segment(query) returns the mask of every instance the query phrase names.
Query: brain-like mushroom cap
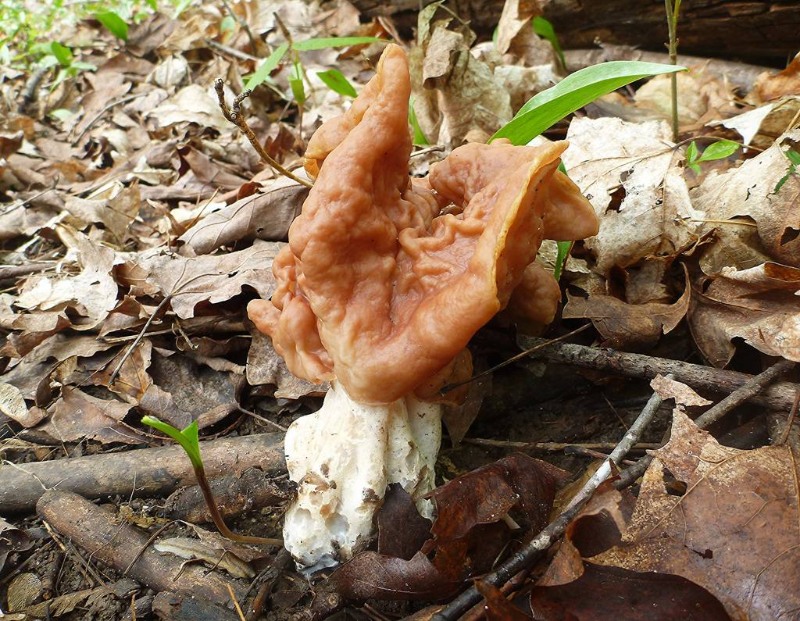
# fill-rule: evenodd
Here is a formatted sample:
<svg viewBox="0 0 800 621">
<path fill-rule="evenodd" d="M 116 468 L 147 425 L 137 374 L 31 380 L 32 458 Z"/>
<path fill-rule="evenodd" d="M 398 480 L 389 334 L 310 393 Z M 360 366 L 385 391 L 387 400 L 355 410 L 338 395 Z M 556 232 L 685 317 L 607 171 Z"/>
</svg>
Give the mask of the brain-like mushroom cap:
<svg viewBox="0 0 800 621">
<path fill-rule="evenodd" d="M 427 180 L 412 182 L 407 171 L 411 145 L 407 119 L 410 85 L 407 61 L 402 49 L 391 44 L 383 54 L 376 75 L 344 116 L 321 127 L 309 143 L 306 166 L 317 178 L 299 216 L 290 227 L 289 244 L 277 256 L 273 269 L 278 285 L 271 302 L 256 300 L 247 309 L 258 329 L 272 336 L 276 348 L 296 375 L 315 381 L 337 378 L 355 400 L 367 403 L 387 403 L 413 392 L 452 363 L 478 329 L 506 305 L 545 236 L 571 240 L 596 233 L 597 219 L 590 205 L 566 176 L 556 170 L 566 143 L 554 143 L 534 148 L 499 144 L 462 146 L 435 167 Z M 447 215 L 438 215 L 443 204 L 455 205 Z"/>
</svg>

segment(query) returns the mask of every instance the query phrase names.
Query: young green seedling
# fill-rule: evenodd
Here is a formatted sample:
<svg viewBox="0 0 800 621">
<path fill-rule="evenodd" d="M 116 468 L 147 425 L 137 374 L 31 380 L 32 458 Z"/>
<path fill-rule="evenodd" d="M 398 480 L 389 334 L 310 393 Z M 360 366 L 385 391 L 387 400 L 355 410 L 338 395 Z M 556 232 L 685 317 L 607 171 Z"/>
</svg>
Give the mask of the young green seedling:
<svg viewBox="0 0 800 621">
<path fill-rule="evenodd" d="M 249 78 L 245 86 L 246 89 L 251 90 L 268 79 L 283 58 L 290 49 L 295 53 L 299 52 L 349 46 L 368 44 L 385 40 L 374 37 L 332 37 L 330 38 L 314 38 L 303 41 L 294 41 L 281 44 L 271 53 Z"/>
<path fill-rule="evenodd" d="M 244 543 L 275 545 L 284 545 L 281 539 L 250 536 L 234 533 L 227 527 L 215 501 L 205 472 L 200 450 L 197 421 L 193 421 L 181 431 L 153 416 L 143 416 L 141 422 L 158 430 L 167 435 L 179 444 L 187 455 L 190 461 L 210 514 L 220 534 L 233 541 Z"/>
<path fill-rule="evenodd" d="M 356 89 L 342 73 L 336 69 L 330 69 L 326 71 L 317 72 L 318 78 L 332 90 L 338 94 L 354 99 L 357 95 Z"/>
<path fill-rule="evenodd" d="M 783 186 L 792 174 L 795 174 L 800 163 L 800 153 L 792 149 L 787 150 L 784 154 L 790 162 L 790 164 L 785 175 L 778 181 L 772 193 L 777 193 Z"/>
<path fill-rule="evenodd" d="M 700 163 L 716 160 L 724 159 L 736 152 L 739 148 L 739 144 L 732 141 L 723 139 L 710 144 L 702 153 L 698 149 L 696 144 L 693 140 L 687 149 L 686 156 L 686 167 L 691 169 L 696 173 L 700 174 Z"/>
</svg>

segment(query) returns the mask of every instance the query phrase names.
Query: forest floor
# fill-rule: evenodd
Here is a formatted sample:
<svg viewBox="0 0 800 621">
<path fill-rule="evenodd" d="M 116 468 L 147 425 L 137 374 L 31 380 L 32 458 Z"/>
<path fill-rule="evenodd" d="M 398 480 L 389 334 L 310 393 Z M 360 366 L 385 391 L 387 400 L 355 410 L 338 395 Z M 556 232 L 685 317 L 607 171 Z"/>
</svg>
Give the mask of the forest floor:
<svg viewBox="0 0 800 621">
<path fill-rule="evenodd" d="M 410 60 L 414 140 L 411 174 L 420 178 L 464 142 L 487 142 L 533 96 L 596 59 L 597 50 L 561 50 L 533 32 L 530 15 L 507 10 L 495 32 L 477 32 L 438 4 L 419 13 L 414 31 L 391 16 L 368 17 L 347 2 L 222 1 L 160 12 L 144 10 L 123 29 L 107 12 L 56 25 L 38 64 L 26 64 L 8 42 L 0 46 L 0 235 L 3 245 L 0 267 L 0 617 L 4 619 L 374 619 L 790 619 L 800 611 L 800 469 L 797 465 L 800 329 L 800 57 L 776 67 L 680 56 L 688 71 L 677 74 L 677 136 L 673 128 L 670 75 L 635 80 L 549 125 L 544 138 L 570 141 L 562 162 L 599 217 L 599 234 L 574 244 L 565 264 L 555 241 L 543 241 L 537 261 L 548 271 L 560 271 L 561 302 L 554 322 L 534 329 L 499 315 L 469 341 L 475 376 L 464 402 L 444 412 L 445 436 L 436 464 L 435 521 L 422 520 L 407 494 L 390 488 L 378 515 L 376 540 L 339 569 L 304 578 L 281 546 L 234 543 L 217 534 L 185 452 L 140 419 L 149 414 L 179 429 L 198 423 L 203 463 L 221 512 L 235 533 L 280 538 L 284 511 L 296 491 L 284 464 L 282 435 L 296 419 L 319 409 L 327 386 L 298 379 L 246 315 L 248 301 L 269 298 L 277 287 L 271 266 L 310 190 L 265 163 L 245 133 L 225 116 L 214 85 L 219 79 L 227 106 L 252 85 L 238 112 L 266 156 L 301 179 L 305 147 L 318 126 L 342 114 L 371 77 L 388 40 L 404 46 Z M 631 445 L 603 482 L 591 478 L 630 431 Z M 638 50 L 607 47 L 604 60 L 637 60 Z M 557 523 L 582 492 L 585 500 Z M 645 58 L 668 63 L 666 53 Z"/>
</svg>

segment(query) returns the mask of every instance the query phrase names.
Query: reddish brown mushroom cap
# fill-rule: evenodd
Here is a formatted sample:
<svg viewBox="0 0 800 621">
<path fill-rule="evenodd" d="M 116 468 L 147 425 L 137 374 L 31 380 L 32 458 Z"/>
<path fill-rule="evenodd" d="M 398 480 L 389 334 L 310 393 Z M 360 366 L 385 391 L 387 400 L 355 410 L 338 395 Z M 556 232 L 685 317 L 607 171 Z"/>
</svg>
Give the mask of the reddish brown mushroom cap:
<svg viewBox="0 0 800 621">
<path fill-rule="evenodd" d="M 411 144 L 407 121 L 410 88 L 406 56 L 400 47 L 389 46 L 382 57 L 377 73 L 342 121 L 324 125 L 310 142 L 307 164 L 320 169 L 316 182 L 289 233 L 290 243 L 275 260 L 274 271 L 279 286 L 271 302 L 253 301 L 247 311 L 258 328 L 271 336 L 293 373 L 314 381 L 337 378 L 355 400 L 366 403 L 387 403 L 409 394 L 450 364 L 476 332 L 504 306 L 536 254 L 544 235 L 554 230 L 565 240 L 596 231 L 596 215 L 572 182 L 556 170 L 566 143 L 555 143 L 536 148 L 505 145 L 467 145 L 456 150 L 433 170 L 427 182 L 411 183 L 407 170 Z M 441 203 L 454 202 L 454 213 L 438 216 Z M 590 222 L 573 230 L 564 223 L 579 217 Z M 558 208 L 570 213 L 566 219 L 551 213 Z"/>
</svg>

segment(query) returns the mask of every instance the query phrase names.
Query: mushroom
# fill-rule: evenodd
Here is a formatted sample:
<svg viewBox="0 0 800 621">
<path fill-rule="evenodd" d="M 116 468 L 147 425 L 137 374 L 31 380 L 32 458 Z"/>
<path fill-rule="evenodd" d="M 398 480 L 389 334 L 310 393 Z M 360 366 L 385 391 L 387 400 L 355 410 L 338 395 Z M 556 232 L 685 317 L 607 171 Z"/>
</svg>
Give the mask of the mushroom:
<svg viewBox="0 0 800 621">
<path fill-rule="evenodd" d="M 553 277 L 532 264 L 543 237 L 576 240 L 597 233 L 597 217 L 578 189 L 557 167 L 567 143 L 552 143 L 537 148 L 501 144 L 470 144 L 457 148 L 424 179 L 410 179 L 408 163 L 412 145 L 407 120 L 410 83 L 406 54 L 398 45 L 388 45 L 378 65 L 376 74 L 345 114 L 322 125 L 311 138 L 306 155 L 306 170 L 317 180 L 289 231 L 289 241 L 272 264 L 277 286 L 271 301 L 253 300 L 247 310 L 257 329 L 271 336 L 276 348 L 294 374 L 315 382 L 332 382 L 321 409 L 294 422 L 286 433 L 285 448 L 289 477 L 298 484 L 298 494 L 285 515 L 284 543 L 298 564 L 312 571 L 346 560 L 370 540 L 374 515 L 389 484 L 400 483 L 427 516 L 433 511 L 425 495 L 434 487 L 434 467 L 441 436 L 439 389 L 455 375 L 471 373 L 467 343 L 476 331 L 507 305 L 516 287 L 528 298 L 543 297 L 546 301 L 517 305 L 535 320 L 550 322 L 561 295 Z"/>
</svg>

